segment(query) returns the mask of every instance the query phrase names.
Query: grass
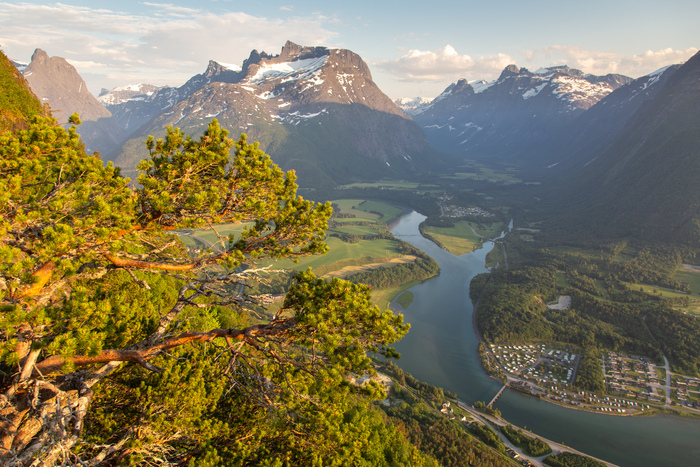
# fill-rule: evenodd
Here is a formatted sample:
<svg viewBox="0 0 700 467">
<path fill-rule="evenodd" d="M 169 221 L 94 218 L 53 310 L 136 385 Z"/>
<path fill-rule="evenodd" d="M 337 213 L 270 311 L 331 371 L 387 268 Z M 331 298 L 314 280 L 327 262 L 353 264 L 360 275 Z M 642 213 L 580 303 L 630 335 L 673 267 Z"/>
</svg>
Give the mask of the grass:
<svg viewBox="0 0 700 467">
<path fill-rule="evenodd" d="M 396 296 L 406 291 L 415 285 L 419 284 L 419 281 L 412 281 L 407 283 L 400 286 L 391 288 L 383 289 L 378 289 L 372 290 L 372 302 L 377 305 L 382 309 L 386 309 Z"/>
<path fill-rule="evenodd" d="M 335 231 L 350 234 L 361 236 L 369 236 L 376 235 L 378 232 L 370 226 L 366 225 L 355 225 L 351 224 L 349 225 L 344 225 L 332 228 L 332 231 Z"/>
<path fill-rule="evenodd" d="M 700 295 L 700 272 L 695 272 L 680 270 L 674 276 L 675 279 L 684 282 L 688 283 L 690 287 L 693 294 Z"/>
<path fill-rule="evenodd" d="M 368 183 L 354 183 L 343 186 L 343 188 L 382 188 L 404 190 L 415 190 L 420 184 L 416 182 L 412 182 L 397 180 L 393 181 L 384 181 Z"/>
<path fill-rule="evenodd" d="M 686 293 L 665 288 L 646 284 L 625 282 L 632 290 L 639 291 L 641 290 L 649 295 L 668 299 L 679 298 L 685 298 L 689 299 L 689 305 L 686 307 L 678 305 L 674 306 L 678 310 L 700 314 L 700 299 L 696 296 L 690 295 Z"/>
<path fill-rule="evenodd" d="M 410 306 L 414 299 L 414 294 L 410 291 L 406 290 L 408 291 L 403 292 L 397 299 L 397 302 L 404 308 L 408 308 L 406 307 Z"/>
<path fill-rule="evenodd" d="M 666 369 L 663 367 L 655 367 L 655 370 L 657 374 L 657 378 L 665 381 L 666 377 Z"/>
<path fill-rule="evenodd" d="M 451 253 L 459 256 L 475 250 L 482 245 L 483 239 L 478 236 L 473 232 L 469 223 L 465 221 L 457 221 L 453 227 L 445 228 L 441 227 L 427 226 L 424 228 L 427 233 L 434 238 L 446 249 Z"/>
<path fill-rule="evenodd" d="M 567 280 L 564 272 L 558 271 L 556 273 L 557 286 L 564 288 L 566 288 L 571 287 L 570 283 Z"/>
<path fill-rule="evenodd" d="M 361 239 L 354 243 L 347 243 L 335 237 L 328 236 L 325 241 L 330 251 L 325 255 L 301 258 L 296 262 L 289 260 L 276 261 L 271 265 L 275 269 L 280 269 L 301 271 L 310 268 L 319 276 L 330 275 L 343 277 L 367 268 L 383 267 L 388 266 L 390 262 L 413 261 L 415 257 L 402 255 L 398 250 L 398 241 L 386 239 Z M 328 230 L 329 234 L 333 232 L 355 235 L 359 237 L 371 237 L 386 230 L 386 224 L 402 214 L 402 209 L 379 201 L 356 199 L 342 199 L 333 201 L 335 212 L 355 215 L 350 218 L 334 218 L 335 226 Z M 209 227 L 200 229 L 184 229 L 178 236 L 188 248 L 209 248 L 211 243 L 217 244 L 218 236 Z M 418 282 L 413 281 L 399 287 L 372 291 L 373 302 L 383 308 L 387 307 L 394 298 Z M 238 237 L 246 224 L 219 224 L 215 228 L 220 235 L 225 237 L 231 234 Z M 409 295 L 405 295 L 404 300 L 408 300 Z"/>
<path fill-rule="evenodd" d="M 377 212 L 381 213 L 383 217 L 380 218 L 381 222 L 387 224 L 402 214 L 403 210 L 395 206 L 383 202 L 370 200 L 366 200 L 358 205 L 357 209 L 368 213 L 373 212 Z"/>
<path fill-rule="evenodd" d="M 480 223 L 471 222 L 469 223 L 476 233 L 478 235 L 482 237 L 491 239 L 499 236 L 503 231 L 506 227 L 503 223 L 499 222 L 492 222 L 489 226 L 485 226 Z"/>
<path fill-rule="evenodd" d="M 478 180 L 487 181 L 493 183 L 522 183 L 522 180 L 510 174 L 503 171 L 498 171 L 494 169 L 486 167 L 480 163 L 470 162 L 461 167 L 465 171 L 455 173 L 454 175 L 443 177 L 447 179 L 472 180 Z M 511 169 L 505 169 L 505 171 L 509 171 Z"/>
</svg>

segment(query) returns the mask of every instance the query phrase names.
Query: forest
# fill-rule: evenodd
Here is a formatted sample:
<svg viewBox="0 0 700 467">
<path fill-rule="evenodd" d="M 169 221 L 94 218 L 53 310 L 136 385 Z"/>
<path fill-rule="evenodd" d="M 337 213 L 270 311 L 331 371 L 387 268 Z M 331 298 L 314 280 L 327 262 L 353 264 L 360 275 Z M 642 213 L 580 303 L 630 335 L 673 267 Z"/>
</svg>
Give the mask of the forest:
<svg viewBox="0 0 700 467">
<path fill-rule="evenodd" d="M 578 345 L 593 353 L 596 348 L 627 351 L 632 354 L 646 356 L 660 363 L 666 354 L 674 371 L 697 376 L 700 365 L 700 320 L 675 308 L 678 300 L 643 292 L 632 287 L 630 283 L 641 283 L 688 293 L 688 286 L 674 278 L 674 273 L 679 270 L 682 261 L 693 261 L 696 253 L 690 248 L 638 241 L 592 243 L 588 240 L 577 245 L 574 241 L 565 247 L 544 237 L 537 246 L 514 239 L 506 239 L 511 267 L 476 276 L 471 282 L 470 295 L 473 301 L 481 296 L 476 317 L 478 328 L 486 340 L 493 342 L 524 340 L 550 340 Z M 545 304 L 555 300 L 560 295 L 571 295 L 571 308 L 562 310 L 548 309 Z M 588 380 L 582 387 L 599 387 L 599 383 Z"/>
</svg>

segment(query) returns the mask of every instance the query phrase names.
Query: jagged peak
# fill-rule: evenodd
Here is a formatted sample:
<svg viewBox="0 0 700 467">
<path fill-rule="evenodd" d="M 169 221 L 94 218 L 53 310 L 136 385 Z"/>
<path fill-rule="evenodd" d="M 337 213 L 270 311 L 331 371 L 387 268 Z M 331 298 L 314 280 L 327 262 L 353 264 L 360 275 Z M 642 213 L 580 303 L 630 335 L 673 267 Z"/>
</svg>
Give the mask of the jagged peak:
<svg viewBox="0 0 700 467">
<path fill-rule="evenodd" d="M 49 60 L 49 57 L 47 53 L 43 50 L 39 48 L 37 48 L 32 55 L 31 60 L 32 62 L 47 61 Z"/>
<path fill-rule="evenodd" d="M 510 64 L 504 69 L 499 77 L 499 81 L 503 79 L 505 79 L 512 76 L 516 76 L 519 74 L 520 70 L 515 64 Z"/>
<path fill-rule="evenodd" d="M 303 46 L 297 44 L 288 40 L 282 48 L 279 57 L 284 60 L 290 60 L 294 58 L 298 57 L 304 48 Z"/>
</svg>

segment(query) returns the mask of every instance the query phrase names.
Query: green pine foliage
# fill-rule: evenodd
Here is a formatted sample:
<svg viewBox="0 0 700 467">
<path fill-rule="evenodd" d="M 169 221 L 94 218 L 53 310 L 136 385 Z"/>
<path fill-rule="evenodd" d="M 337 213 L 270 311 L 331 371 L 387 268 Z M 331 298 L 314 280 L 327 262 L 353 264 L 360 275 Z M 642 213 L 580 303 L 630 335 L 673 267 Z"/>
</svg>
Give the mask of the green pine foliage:
<svg viewBox="0 0 700 467">
<path fill-rule="evenodd" d="M 510 425 L 505 425 L 498 428 L 515 446 L 522 448 L 528 456 L 539 457 L 552 453 L 551 447 L 545 442 L 538 438 L 534 438 L 524 434 L 521 429 L 517 429 Z"/>
<path fill-rule="evenodd" d="M 31 91 L 23 77 L 3 52 L 0 51 L 0 93 L 0 132 L 25 127 L 27 117 L 34 115 L 44 114 L 44 109 L 35 96 Z"/>
<path fill-rule="evenodd" d="M 549 456 L 544 460 L 544 464 L 553 467 L 604 467 L 606 464 L 586 456 L 568 452 L 563 452 L 558 454 Z"/>
<path fill-rule="evenodd" d="M 315 204 L 297 195 L 294 172 L 282 172 L 256 144 L 249 144 L 244 135 L 235 143 L 214 119 L 198 141 L 171 127 L 163 139 L 147 139 L 148 158 L 140 164 L 139 187 L 135 190 L 118 169 L 86 153 L 74 127 L 64 131 L 53 120 L 33 116 L 25 129 L 0 134 L 0 381 L 4 417 L 0 422 L 0 460 L 18 465 L 68 463 L 132 465 L 384 465 L 422 465 L 429 461 L 368 402 L 384 393 L 376 382 L 359 388 L 349 383 L 351 374 L 374 373 L 368 354 L 397 357 L 390 345 L 409 330 L 401 316 L 371 305 L 369 287 L 337 279 L 327 282 L 306 271 L 295 275 L 281 309 L 267 310 L 267 300 L 245 284 L 264 282 L 275 272 L 256 263 L 323 253 L 328 249 L 323 241 L 331 204 Z M 245 228 L 236 236 L 219 236 L 214 247 L 195 256 L 172 233 L 184 228 L 213 226 L 223 222 L 244 224 Z"/>
</svg>

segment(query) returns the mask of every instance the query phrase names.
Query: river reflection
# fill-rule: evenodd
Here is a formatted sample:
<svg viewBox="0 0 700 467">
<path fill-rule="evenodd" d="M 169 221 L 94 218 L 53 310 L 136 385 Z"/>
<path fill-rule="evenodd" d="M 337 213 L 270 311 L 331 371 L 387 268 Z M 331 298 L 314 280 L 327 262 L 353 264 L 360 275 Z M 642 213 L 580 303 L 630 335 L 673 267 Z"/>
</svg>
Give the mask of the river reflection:
<svg viewBox="0 0 700 467">
<path fill-rule="evenodd" d="M 493 241 L 485 242 L 481 249 L 459 257 L 452 255 L 420 235 L 418 226 L 426 218 L 415 211 L 404 215 L 389 228 L 396 237 L 408 242 L 430 255 L 441 265 L 440 275 L 413 287 L 414 301 L 406 310 L 396 303 L 391 305 L 404 314 L 406 321 L 411 323 L 411 331 L 395 346 L 403 357 L 396 363 L 419 379 L 456 393 L 465 402 L 490 401 L 502 385 L 486 375 L 479 364 L 477 351 L 478 339 L 472 325 L 473 308 L 469 296 L 469 283 L 475 275 L 487 271 L 484 265 L 486 255 L 494 246 Z M 495 405 L 506 419 L 519 426 L 524 426 L 554 441 L 561 442 L 582 451 L 622 466 L 679 466 L 700 465 L 700 420 L 668 416 L 644 417 L 622 417 L 591 413 L 565 408 L 507 390 Z"/>
</svg>

